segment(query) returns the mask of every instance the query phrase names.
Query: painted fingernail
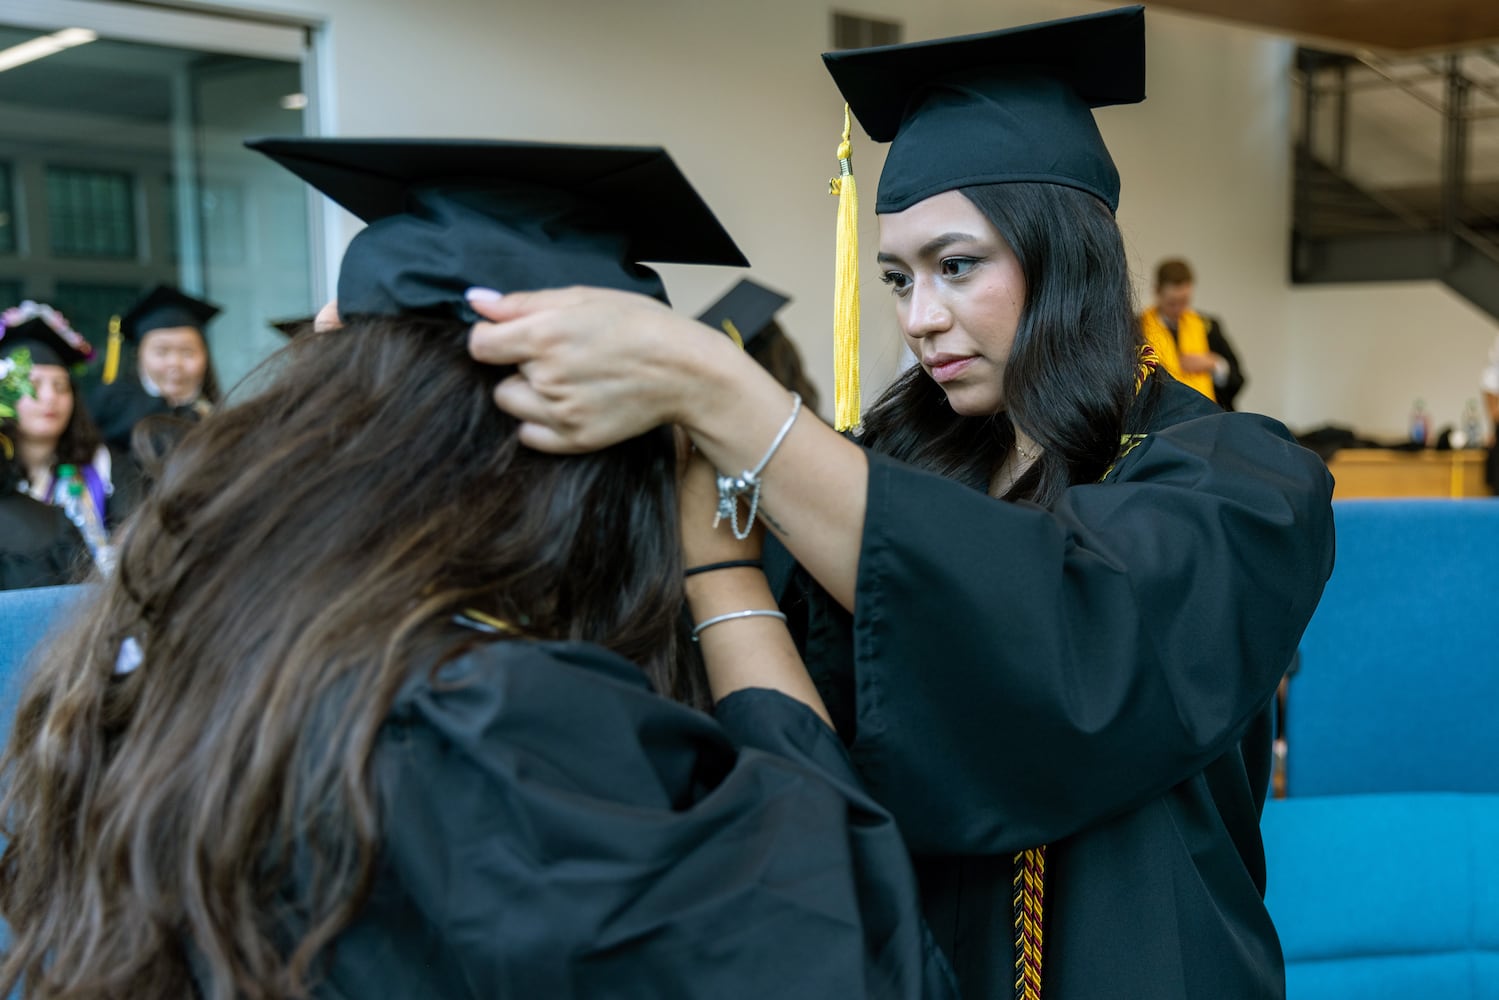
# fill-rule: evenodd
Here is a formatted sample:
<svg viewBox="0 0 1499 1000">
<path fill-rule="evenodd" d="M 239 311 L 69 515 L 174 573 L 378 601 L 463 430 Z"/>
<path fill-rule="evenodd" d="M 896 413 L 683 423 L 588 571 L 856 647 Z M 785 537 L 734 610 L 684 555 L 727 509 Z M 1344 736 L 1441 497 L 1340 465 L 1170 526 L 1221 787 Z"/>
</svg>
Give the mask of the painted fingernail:
<svg viewBox="0 0 1499 1000">
<path fill-rule="evenodd" d="M 474 303 L 491 303 L 500 301 L 503 297 L 503 293 L 493 289 L 482 287 L 471 287 L 464 293 L 467 301 Z"/>
</svg>

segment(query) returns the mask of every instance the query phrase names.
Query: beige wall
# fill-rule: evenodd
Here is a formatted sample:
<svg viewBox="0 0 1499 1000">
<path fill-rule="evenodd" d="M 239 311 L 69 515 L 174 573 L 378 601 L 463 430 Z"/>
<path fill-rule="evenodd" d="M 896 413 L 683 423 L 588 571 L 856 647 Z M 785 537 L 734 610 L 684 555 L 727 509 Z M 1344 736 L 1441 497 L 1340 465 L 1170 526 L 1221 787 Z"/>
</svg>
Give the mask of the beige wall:
<svg viewBox="0 0 1499 1000">
<path fill-rule="evenodd" d="M 1413 403 L 1418 398 L 1425 402 L 1435 429 L 1459 423 L 1465 401 L 1479 398 L 1479 375 L 1499 329 L 1493 320 L 1441 285 L 1430 281 L 1393 284 L 1303 288 L 1294 292 L 1290 338 L 1297 348 L 1286 391 L 1289 423 L 1305 428 L 1331 422 L 1346 425 L 1379 437 L 1405 435 Z"/>
<path fill-rule="evenodd" d="M 325 132 L 346 135 L 443 135 L 664 144 L 671 151 L 742 244 L 759 278 L 796 296 L 783 317 L 823 387 L 831 383 L 830 320 L 834 200 L 826 195 L 842 105 L 817 56 L 828 44 L 830 4 L 813 0 L 508 0 L 281 0 L 237 6 L 294 13 L 321 21 L 319 112 Z M 1290 43 L 1256 31 L 1150 11 L 1148 101 L 1139 107 L 1104 109 L 1098 117 L 1123 174 L 1121 221 L 1142 296 L 1150 269 L 1165 255 L 1185 255 L 1198 267 L 1200 306 L 1221 315 L 1251 378 L 1242 403 L 1304 426 L 1328 420 L 1368 425 L 1371 432 L 1400 431 L 1412 398 L 1424 396 L 1441 419 L 1471 395 L 1495 327 L 1436 286 L 1302 290 L 1288 285 Z M 904 20 L 909 39 L 981 30 L 1109 6 L 1080 0 L 952 0 L 918 5 L 894 0 L 860 0 L 858 12 Z M 855 159 L 864 194 L 865 380 L 877 383 L 894 371 L 902 353 L 884 290 L 872 269 L 873 191 L 883 151 L 860 136 Z M 664 268 L 677 306 L 695 311 L 736 278 L 731 270 Z M 354 224 L 330 209 L 334 237 L 330 268 Z M 1392 348 L 1411 342 L 1415 330 L 1426 354 L 1418 366 Z M 1357 377 L 1336 366 L 1357 356 Z"/>
</svg>

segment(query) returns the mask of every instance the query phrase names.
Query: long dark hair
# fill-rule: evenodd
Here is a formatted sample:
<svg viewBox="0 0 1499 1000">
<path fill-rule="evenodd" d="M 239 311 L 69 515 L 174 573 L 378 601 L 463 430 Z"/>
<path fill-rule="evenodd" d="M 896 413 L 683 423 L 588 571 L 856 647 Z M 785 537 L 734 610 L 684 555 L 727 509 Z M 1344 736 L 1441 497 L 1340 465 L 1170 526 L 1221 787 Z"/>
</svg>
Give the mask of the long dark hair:
<svg viewBox="0 0 1499 1000">
<path fill-rule="evenodd" d="M 1028 499 L 1047 506 L 1055 503 L 1069 485 L 1097 480 L 1114 461 L 1133 399 L 1140 340 L 1123 240 L 1111 212 L 1096 197 L 1068 187 L 1040 182 L 971 186 L 960 191 L 989 219 L 1018 258 L 1027 291 L 1003 385 L 1006 410 L 990 417 L 961 417 L 952 411 L 940 386 L 918 367 L 910 369 L 877 400 L 865 417 L 865 446 L 987 491 L 992 476 L 1014 443 L 1016 423 L 1046 451 L 1005 494 L 1007 499 Z"/>
<path fill-rule="evenodd" d="M 118 566 L 41 659 L 24 694 L 4 760 L 0 909 L 13 935 L 0 972 L 0 996 L 24 977 L 28 993 L 49 997 L 182 996 L 197 982 L 212 999 L 305 996 L 326 947 L 357 912 L 370 885 L 382 826 L 366 770 L 374 740 L 402 683 L 489 637 L 450 624 L 468 608 L 507 622 L 529 638 L 593 640 L 641 664 L 664 693 L 684 690 L 676 655 L 681 594 L 673 440 L 666 428 L 591 455 L 553 458 L 519 446 L 516 421 L 494 407 L 490 393 L 504 369 L 484 368 L 466 358 L 462 325 L 411 319 L 355 319 L 346 329 L 295 339 L 265 392 L 207 417 L 175 444 L 152 491 L 125 527 Z M 111 674 L 125 638 L 139 642 L 145 662 L 131 674 Z"/>
<path fill-rule="evenodd" d="M 70 419 L 59 437 L 52 469 L 55 474 L 58 465 L 71 464 L 80 468 L 93 462 L 97 450 L 102 443 L 102 436 L 78 388 L 77 380 L 70 370 L 68 374 L 73 403 Z M 17 457 L 8 456 L 4 448 L 0 446 L 0 490 L 14 491 L 27 474 Z M 12 419 L 0 423 L 0 433 L 11 442 L 18 443 L 20 433 L 18 420 Z"/>
</svg>

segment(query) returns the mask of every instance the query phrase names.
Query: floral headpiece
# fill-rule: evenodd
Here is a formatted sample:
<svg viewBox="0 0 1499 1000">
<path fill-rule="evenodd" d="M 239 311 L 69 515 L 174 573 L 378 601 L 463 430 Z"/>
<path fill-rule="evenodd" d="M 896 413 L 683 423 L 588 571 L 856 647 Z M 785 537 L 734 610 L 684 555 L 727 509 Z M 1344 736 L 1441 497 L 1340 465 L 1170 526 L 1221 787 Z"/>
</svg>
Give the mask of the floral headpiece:
<svg viewBox="0 0 1499 1000">
<path fill-rule="evenodd" d="M 63 314 L 47 304 L 27 300 L 0 313 L 0 341 L 5 337 L 5 331 L 39 318 L 70 346 L 91 359 L 95 350 L 83 336 L 73 329 Z"/>
<path fill-rule="evenodd" d="M 31 361 L 29 349 L 22 348 L 7 358 L 0 358 L 0 419 L 11 419 L 16 416 L 15 405 L 21 397 L 35 395 L 30 381 Z"/>
</svg>

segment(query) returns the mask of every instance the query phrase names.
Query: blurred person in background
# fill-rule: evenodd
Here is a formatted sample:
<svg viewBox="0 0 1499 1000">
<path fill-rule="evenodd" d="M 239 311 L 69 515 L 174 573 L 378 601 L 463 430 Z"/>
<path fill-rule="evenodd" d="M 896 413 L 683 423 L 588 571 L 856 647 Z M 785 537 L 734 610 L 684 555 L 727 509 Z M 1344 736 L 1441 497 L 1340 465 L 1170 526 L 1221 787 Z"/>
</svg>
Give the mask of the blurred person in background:
<svg viewBox="0 0 1499 1000">
<path fill-rule="evenodd" d="M 93 356 L 93 347 L 52 307 L 27 301 L 0 315 L 0 357 L 12 358 L 23 349 L 29 357 L 31 394 L 22 396 L 15 405 L 15 417 L 6 420 L 0 429 L 13 446 L 11 454 L 0 454 L 0 491 L 21 493 L 63 511 L 81 535 L 96 566 L 107 572 L 113 554 L 108 535 L 125 516 L 132 502 L 134 481 L 132 463 L 103 442 L 87 408 L 77 393 L 73 372 Z"/>
<path fill-rule="evenodd" d="M 1239 363 L 1218 319 L 1193 310 L 1195 276 L 1189 264 L 1182 259 L 1167 259 L 1157 267 L 1154 287 L 1155 303 L 1141 315 L 1142 330 L 1167 372 L 1230 411 L 1235 410 L 1234 401 L 1246 381 Z"/>
<path fill-rule="evenodd" d="M 722 329 L 740 342 L 744 349 L 784 387 L 799 394 L 808 410 L 818 412 L 820 394 L 805 372 L 803 360 L 795 344 L 776 320 L 777 313 L 792 301 L 790 297 L 749 279 L 743 279 L 697 316 L 698 321 L 714 328 Z"/>
<path fill-rule="evenodd" d="M 173 286 L 159 285 L 141 299 L 112 326 L 108 356 L 99 386 L 92 392 L 89 402 L 105 441 L 119 450 L 129 449 L 133 426 L 148 415 L 167 413 L 196 423 L 219 403 L 220 392 L 210 355 L 205 331 L 210 321 L 221 311 L 218 306 L 186 294 Z M 135 373 L 120 372 L 121 340 L 135 343 Z"/>
<path fill-rule="evenodd" d="M 61 585 L 69 582 L 88 557 L 82 537 L 60 509 L 36 500 L 19 490 L 0 489 L 0 590 Z M 35 395 L 29 380 L 31 364 L 29 346 L 6 352 L 0 342 L 0 422 L 14 421 L 19 400 Z M 15 442 L 0 430 L 0 458 L 8 463 L 15 458 Z"/>
</svg>

